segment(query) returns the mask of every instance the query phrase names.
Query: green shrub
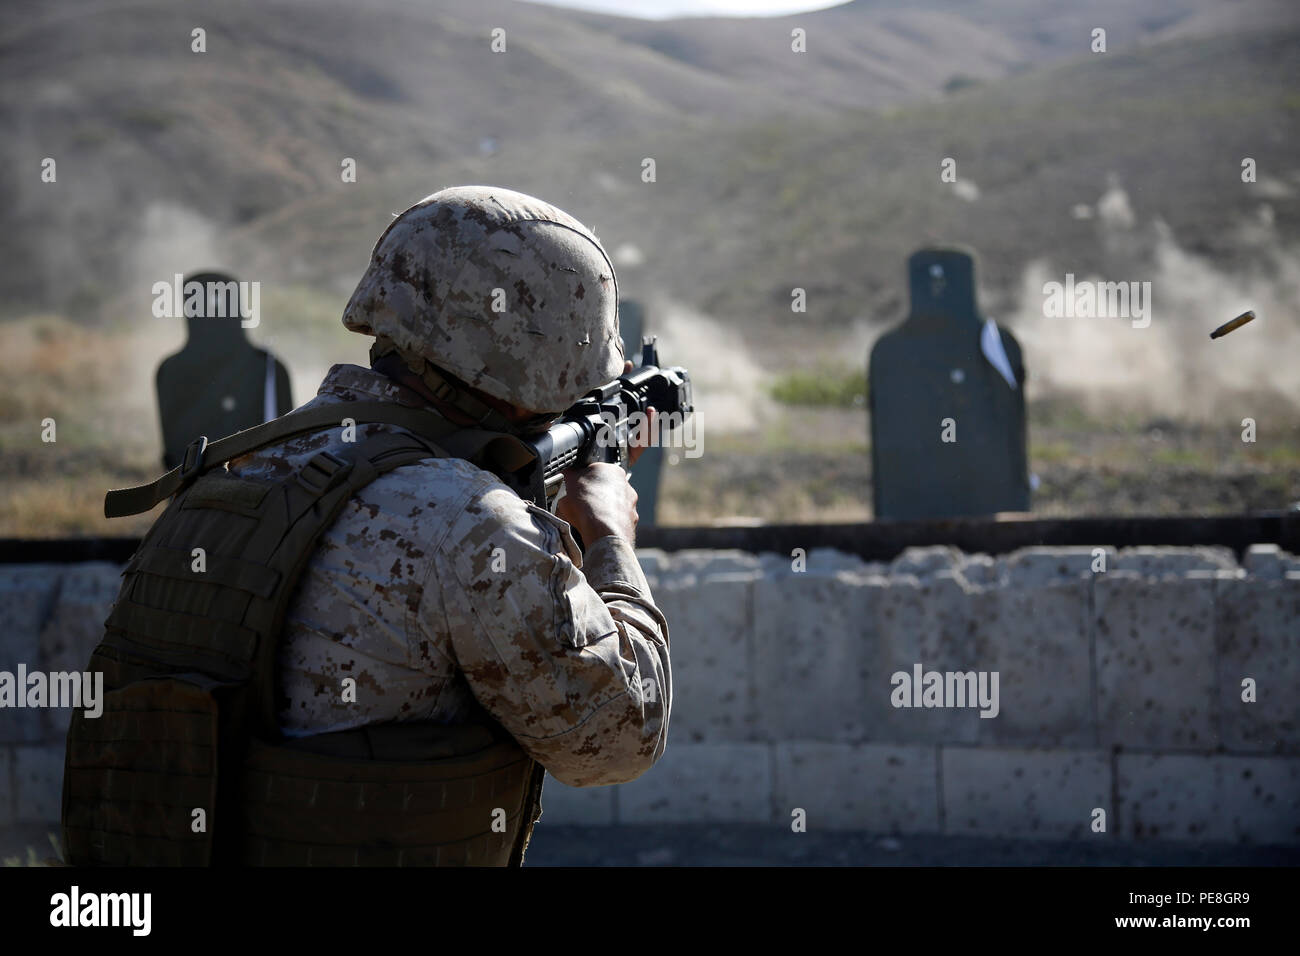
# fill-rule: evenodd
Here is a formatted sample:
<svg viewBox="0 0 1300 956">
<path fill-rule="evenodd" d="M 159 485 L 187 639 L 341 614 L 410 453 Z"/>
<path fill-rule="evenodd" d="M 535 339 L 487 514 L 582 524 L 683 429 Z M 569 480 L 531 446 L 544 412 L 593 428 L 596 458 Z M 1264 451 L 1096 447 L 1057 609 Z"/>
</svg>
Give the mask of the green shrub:
<svg viewBox="0 0 1300 956">
<path fill-rule="evenodd" d="M 867 391 L 865 372 L 823 367 L 814 371 L 800 370 L 788 372 L 780 376 L 770 387 L 770 393 L 774 400 L 787 405 L 823 407 L 861 407 L 865 405 Z"/>
</svg>

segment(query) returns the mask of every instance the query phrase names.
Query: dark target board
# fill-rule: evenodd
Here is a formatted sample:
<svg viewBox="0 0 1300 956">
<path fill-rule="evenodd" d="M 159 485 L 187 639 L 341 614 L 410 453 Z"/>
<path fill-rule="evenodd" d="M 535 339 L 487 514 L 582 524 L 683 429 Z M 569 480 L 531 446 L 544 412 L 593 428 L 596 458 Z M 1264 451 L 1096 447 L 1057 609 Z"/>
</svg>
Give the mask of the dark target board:
<svg viewBox="0 0 1300 956">
<path fill-rule="evenodd" d="M 979 313 L 975 299 L 973 255 L 960 248 L 925 248 L 911 255 L 908 265 L 912 309 L 905 320 L 878 340 L 869 358 L 868 385 L 875 518 L 880 519 L 927 519 L 1028 511 L 1030 506 L 1024 390 L 1025 375 L 1020 347 L 1009 331 L 988 323 Z"/>
</svg>

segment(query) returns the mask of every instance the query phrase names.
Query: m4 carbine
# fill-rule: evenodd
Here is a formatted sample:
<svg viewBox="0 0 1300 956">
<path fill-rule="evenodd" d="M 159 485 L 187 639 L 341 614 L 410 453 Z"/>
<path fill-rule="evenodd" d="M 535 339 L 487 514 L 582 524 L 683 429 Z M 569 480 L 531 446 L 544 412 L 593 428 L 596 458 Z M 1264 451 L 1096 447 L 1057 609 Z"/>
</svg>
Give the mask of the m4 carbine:
<svg viewBox="0 0 1300 956">
<path fill-rule="evenodd" d="M 643 339 L 641 365 L 608 383 L 590 391 L 553 423 L 545 434 L 524 443 L 536 452 L 537 460 L 517 474 L 517 490 L 538 505 L 552 510 L 563 486 L 563 471 L 598 462 L 615 463 L 630 471 L 630 452 L 633 442 L 642 443 L 648 434 L 659 435 L 681 428 L 693 410 L 690 377 L 685 367 L 660 367 L 655 338 Z M 650 430 L 647 408 L 655 408 L 656 422 Z"/>
</svg>

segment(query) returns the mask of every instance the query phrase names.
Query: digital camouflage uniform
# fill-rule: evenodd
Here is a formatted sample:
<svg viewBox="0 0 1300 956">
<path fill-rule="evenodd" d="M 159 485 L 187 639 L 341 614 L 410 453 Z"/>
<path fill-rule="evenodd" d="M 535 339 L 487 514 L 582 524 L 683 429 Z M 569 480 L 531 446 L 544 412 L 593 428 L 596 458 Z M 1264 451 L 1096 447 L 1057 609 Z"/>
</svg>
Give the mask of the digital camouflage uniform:
<svg viewBox="0 0 1300 956">
<path fill-rule="evenodd" d="M 290 607 L 281 644 L 282 728 L 289 736 L 306 736 L 393 720 L 455 723 L 468 717 L 476 701 L 558 780 L 575 787 L 633 780 L 664 752 L 671 699 L 668 630 L 628 541 L 611 535 L 591 542 L 579 553 L 566 522 L 524 500 L 490 473 L 459 459 L 428 459 L 390 471 L 362 489 L 323 535 Z M 581 223 L 547 203 L 507 190 L 463 186 L 435 194 L 400 215 L 376 243 L 370 266 L 344 312 L 347 328 L 381 337 L 375 355 L 393 349 L 435 389 L 442 381 L 428 363 L 491 395 L 533 412 L 560 413 L 585 392 L 622 372 L 615 273 L 598 241 Z M 370 369 L 340 364 L 332 368 L 310 406 L 353 399 L 388 401 L 429 408 L 421 396 Z M 318 452 L 346 449 L 343 426 L 258 451 L 230 464 L 231 474 L 254 478 L 286 475 Z M 357 442 L 392 425 L 355 425 Z M 345 703 L 341 682 L 354 677 L 357 700 Z"/>
<path fill-rule="evenodd" d="M 653 764 L 664 751 L 671 697 L 667 627 L 629 543 L 615 536 L 599 538 L 580 555 L 565 522 L 524 500 L 489 473 L 457 459 L 431 459 L 396 469 L 363 488 L 324 533 L 288 613 L 281 648 L 281 683 L 290 703 L 281 712 L 282 729 L 289 737 L 317 734 L 391 720 L 460 721 L 476 700 L 557 780 L 573 786 L 612 784 L 633 779 Z M 354 399 L 424 404 L 420 397 L 370 369 L 342 364 L 331 369 L 312 405 Z M 345 449 L 341 427 L 256 453 L 231 464 L 232 475 L 257 478 L 285 475 L 318 452 Z M 356 680 L 356 703 L 344 703 L 340 687 L 347 676 Z M 390 426 L 357 425 L 357 441 Z"/>
<path fill-rule="evenodd" d="M 123 583 L 87 669 L 103 673 L 106 692 L 101 716 L 73 713 L 65 753 L 62 823 L 67 859 L 76 865 L 263 866 L 521 865 L 539 812 L 544 768 L 570 786 L 613 784 L 636 778 L 664 752 L 671 697 L 667 628 L 626 538 L 599 536 L 581 554 L 566 523 L 519 496 L 533 452 L 520 440 L 623 370 L 614 271 L 594 234 L 552 206 L 507 190 L 465 187 L 438 192 L 400 215 L 381 237 L 343 317 L 347 328 L 375 336 L 370 368 L 333 367 L 314 400 L 293 413 L 210 443 L 201 435 L 188 444 L 181 464 L 153 482 L 107 493 L 105 516 L 141 514 L 171 499 L 123 571 Z M 409 369 L 424 385 L 403 386 L 372 366 Z"/>
</svg>

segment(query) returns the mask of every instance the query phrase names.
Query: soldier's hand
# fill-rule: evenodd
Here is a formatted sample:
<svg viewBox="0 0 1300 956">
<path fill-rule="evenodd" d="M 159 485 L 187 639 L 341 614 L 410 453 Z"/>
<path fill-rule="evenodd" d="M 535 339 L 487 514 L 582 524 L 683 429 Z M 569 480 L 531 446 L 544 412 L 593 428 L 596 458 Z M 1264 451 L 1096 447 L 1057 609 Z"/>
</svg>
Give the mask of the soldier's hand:
<svg viewBox="0 0 1300 956">
<path fill-rule="evenodd" d="M 628 481 L 628 474 L 620 466 L 610 463 L 597 462 L 585 467 L 564 472 L 565 492 L 556 504 L 555 514 L 576 529 L 585 543 L 589 543 L 608 535 L 616 535 L 630 542 L 634 541 L 638 517 L 636 509 L 637 494 Z"/>
</svg>

